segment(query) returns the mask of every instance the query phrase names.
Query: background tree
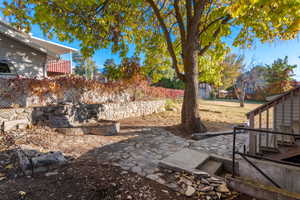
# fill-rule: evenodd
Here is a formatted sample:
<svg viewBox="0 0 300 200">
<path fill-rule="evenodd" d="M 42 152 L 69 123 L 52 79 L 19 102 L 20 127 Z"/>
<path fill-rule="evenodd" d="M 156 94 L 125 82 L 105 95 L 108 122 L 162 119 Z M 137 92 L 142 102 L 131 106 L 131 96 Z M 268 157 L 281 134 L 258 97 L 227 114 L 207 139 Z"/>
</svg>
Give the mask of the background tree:
<svg viewBox="0 0 300 200">
<path fill-rule="evenodd" d="M 222 84 L 221 88 L 224 89 L 226 89 L 233 86 L 235 83 L 237 79 L 241 74 L 243 70 L 244 66 L 245 57 L 244 56 L 240 56 L 236 54 L 231 54 L 231 53 L 226 55 L 223 62 L 222 63 L 223 68 L 222 71 L 222 76 L 221 80 Z"/>
<path fill-rule="evenodd" d="M 298 66 L 296 65 L 292 65 L 288 64 L 288 58 L 286 55 L 284 59 L 280 58 L 276 60 L 270 65 L 266 65 L 266 68 L 265 79 L 268 85 L 267 87 L 268 95 L 280 94 L 292 88 L 292 83 L 294 74 L 293 71 Z"/>
<path fill-rule="evenodd" d="M 248 83 L 248 78 L 245 74 L 242 74 L 236 79 L 236 83 L 234 85 L 234 89 L 236 96 L 238 99 L 240 103 L 240 107 L 244 107 L 246 91 L 246 87 Z"/>
<path fill-rule="evenodd" d="M 83 56 L 79 53 L 75 52 L 77 53 L 73 53 L 72 57 L 74 64 L 75 62 L 75 67 L 74 72 L 79 75 L 84 76 L 88 79 L 93 79 L 94 75 L 95 74 L 97 70 L 97 66 L 95 62 L 91 59 L 93 58 L 87 57 L 87 58 Z"/>
<path fill-rule="evenodd" d="M 184 89 L 185 85 L 184 87 L 184 82 L 179 79 L 178 79 L 175 77 L 171 79 L 167 78 L 163 78 L 158 82 L 153 85 L 163 87 L 165 88 L 178 89 Z"/>
<path fill-rule="evenodd" d="M 145 74 L 143 71 L 143 69 L 140 64 L 140 59 L 137 57 L 132 57 L 130 58 L 124 57 L 119 65 L 115 64 L 114 60 L 112 59 L 107 59 L 104 64 L 103 74 L 108 80 L 113 81 L 124 80 L 128 80 L 133 78 L 136 76 L 145 76 Z"/>
<path fill-rule="evenodd" d="M 272 41 L 276 39 L 290 39 L 295 37 L 300 29 L 300 2 L 293 0 L 280 0 L 276 1 L 264 0 L 135 0 L 128 1 L 110 0 L 72 0 L 68 1 L 54 0 L 46 0 L 42 2 L 38 0 L 13 0 L 5 3 L 4 15 L 13 15 L 18 23 L 27 26 L 38 23 L 46 35 L 56 34 L 59 39 L 71 41 L 75 39 L 81 41 L 82 51 L 86 55 L 92 55 L 96 49 L 112 47 L 112 52 L 119 52 L 122 57 L 128 52 L 128 44 L 135 43 L 136 53 L 144 53 L 151 52 L 153 56 L 164 56 L 167 49 L 170 60 L 178 78 L 185 82 L 184 102 L 182 106 L 181 121 L 185 129 L 190 132 L 201 132 L 207 130 L 201 121 L 198 108 L 198 83 L 199 73 L 204 66 L 198 66 L 209 53 L 214 59 L 223 55 L 226 46 L 223 39 L 230 34 L 233 26 L 238 27 L 237 37 L 234 39 L 233 46 L 250 46 L 255 38 L 259 38 L 261 42 Z"/>
<path fill-rule="evenodd" d="M 248 85 L 249 77 L 249 69 L 251 68 L 252 64 L 249 65 L 249 67 L 246 67 L 244 56 L 238 56 L 240 57 L 234 56 L 231 61 L 234 61 L 232 62 L 235 66 L 236 64 L 239 71 L 239 76 L 237 77 L 233 86 L 234 86 L 234 91 L 240 103 L 240 107 L 244 107 L 246 91 L 246 86 Z M 250 62 L 253 63 L 253 61 Z M 248 72 L 247 70 L 248 68 Z"/>
<path fill-rule="evenodd" d="M 117 65 L 116 65 L 114 60 L 112 59 L 107 59 L 104 63 L 103 74 L 106 79 L 110 81 L 115 81 L 120 79 L 121 77 L 120 70 L 119 70 Z"/>
</svg>

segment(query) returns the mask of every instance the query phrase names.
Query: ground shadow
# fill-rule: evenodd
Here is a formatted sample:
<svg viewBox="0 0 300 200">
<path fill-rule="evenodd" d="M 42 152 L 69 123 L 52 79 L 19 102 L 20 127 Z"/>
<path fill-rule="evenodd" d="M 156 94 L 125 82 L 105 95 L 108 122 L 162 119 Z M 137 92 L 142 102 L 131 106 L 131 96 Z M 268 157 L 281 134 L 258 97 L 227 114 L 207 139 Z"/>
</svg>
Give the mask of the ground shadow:
<svg viewBox="0 0 300 200">
<path fill-rule="evenodd" d="M 150 131 L 144 130 L 149 128 L 157 130 L 155 134 L 159 135 L 162 130 L 155 126 L 128 126 L 124 125 L 122 129 L 134 131 L 130 132 L 123 131 L 118 137 L 129 135 L 133 137 L 116 142 L 93 148 L 84 153 L 79 157 L 70 162 L 66 165 L 58 167 L 52 170 L 57 174 L 46 176 L 44 172 L 35 174 L 31 177 L 19 177 L 16 179 L 11 179 L 0 183 L 0 192 L 1 200 L 55 200 L 68 199 L 75 200 L 79 199 L 96 200 L 115 200 L 120 194 L 122 199 L 128 199 L 129 194 L 132 199 L 142 200 L 147 199 L 169 200 L 180 199 L 185 200 L 194 198 L 178 195 L 173 191 L 166 187 L 148 179 L 142 177 L 134 173 L 125 171 L 121 169 L 116 165 L 121 159 L 125 162 L 131 159 L 120 155 L 125 152 L 136 154 L 136 164 L 146 163 L 145 168 L 152 168 L 156 166 L 151 166 L 154 159 L 158 159 L 160 157 L 153 157 L 151 151 L 156 152 L 158 149 L 158 145 L 166 143 L 157 138 L 152 136 Z M 145 138 L 151 142 L 151 145 L 148 145 L 146 151 L 139 151 L 145 148 L 143 142 Z M 180 145 L 172 141 L 174 136 L 165 142 L 174 143 L 174 146 Z M 148 156 L 142 152 L 150 152 Z M 244 196 L 242 200 L 248 200 Z M 117 158 L 118 153 L 121 158 Z M 134 149 L 130 148 L 134 146 Z"/>
</svg>

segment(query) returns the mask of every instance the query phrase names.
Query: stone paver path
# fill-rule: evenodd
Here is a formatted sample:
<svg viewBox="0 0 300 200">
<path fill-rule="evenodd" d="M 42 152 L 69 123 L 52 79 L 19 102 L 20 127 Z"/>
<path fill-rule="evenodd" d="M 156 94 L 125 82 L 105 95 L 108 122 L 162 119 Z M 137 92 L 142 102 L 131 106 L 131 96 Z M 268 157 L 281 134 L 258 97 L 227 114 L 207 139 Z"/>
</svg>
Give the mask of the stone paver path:
<svg viewBox="0 0 300 200">
<path fill-rule="evenodd" d="M 160 179 L 160 175 L 158 164 L 160 160 L 185 148 L 189 148 L 192 149 L 220 155 L 220 156 L 231 157 L 232 141 L 232 136 L 229 135 L 225 136 L 219 136 L 199 141 L 189 140 L 176 136 L 163 129 L 157 128 L 144 128 L 134 132 L 132 129 L 130 134 L 135 133 L 136 137 L 132 137 L 126 140 L 121 141 L 117 143 L 107 145 L 96 149 L 88 153 L 91 156 L 96 157 L 99 162 L 104 162 L 109 161 L 114 163 L 114 165 L 119 166 L 125 170 L 130 170 L 143 176 L 150 178 L 159 182 L 164 182 Z M 246 140 L 247 135 L 243 134 L 240 134 L 237 139 L 237 143 L 240 147 Z"/>
<path fill-rule="evenodd" d="M 212 137 L 197 141 L 193 143 L 192 142 L 191 148 L 194 149 L 206 151 L 212 154 L 217 154 L 217 155 L 226 157 L 231 158 L 232 154 L 233 135 L 222 135 L 220 136 Z M 243 145 L 247 143 L 248 135 L 249 134 L 237 134 L 236 139 L 236 148 L 240 151 L 244 150 L 243 149 Z"/>
<path fill-rule="evenodd" d="M 205 172 L 197 173 L 197 177 L 201 175 L 201 183 L 196 187 L 191 186 L 191 180 L 185 180 L 181 174 L 168 169 L 160 169 L 159 164 L 163 159 L 178 152 L 182 152 L 179 157 L 183 157 L 187 154 L 191 156 L 188 160 L 198 161 L 201 160 L 201 155 L 206 155 L 204 152 L 230 158 L 232 149 L 232 136 L 230 135 L 213 137 L 197 141 L 185 139 L 174 135 L 166 130 L 161 128 L 149 128 L 125 126 L 121 128 L 121 133 L 115 136 L 92 135 L 88 134 L 80 136 L 69 136 L 56 132 L 51 129 L 36 129 L 21 133 L 16 132 L 15 135 L 22 136 L 17 142 L 20 148 L 25 149 L 34 149 L 42 152 L 55 151 L 60 151 L 65 154 L 74 158 L 95 160 L 99 163 L 111 163 L 124 169 L 121 173 L 129 173 L 125 170 L 131 171 L 174 189 L 188 196 L 192 195 L 198 188 L 200 192 L 206 192 L 210 199 L 217 194 L 223 184 L 223 181 L 216 180 Z M 242 147 L 247 138 L 247 134 L 239 134 L 236 141 L 238 146 Z M 182 180 L 186 184 L 183 188 L 181 184 Z M 222 195 L 229 192 L 223 191 Z"/>
</svg>

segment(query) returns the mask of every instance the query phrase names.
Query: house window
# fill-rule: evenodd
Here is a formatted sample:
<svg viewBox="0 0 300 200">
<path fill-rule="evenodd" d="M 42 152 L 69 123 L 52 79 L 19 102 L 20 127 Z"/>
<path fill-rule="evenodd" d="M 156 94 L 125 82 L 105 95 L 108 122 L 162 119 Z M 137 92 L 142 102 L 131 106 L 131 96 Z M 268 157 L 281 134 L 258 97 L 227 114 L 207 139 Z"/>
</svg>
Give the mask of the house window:
<svg viewBox="0 0 300 200">
<path fill-rule="evenodd" d="M 11 73 L 11 71 L 8 64 L 6 63 L 0 62 L 0 73 Z"/>
</svg>

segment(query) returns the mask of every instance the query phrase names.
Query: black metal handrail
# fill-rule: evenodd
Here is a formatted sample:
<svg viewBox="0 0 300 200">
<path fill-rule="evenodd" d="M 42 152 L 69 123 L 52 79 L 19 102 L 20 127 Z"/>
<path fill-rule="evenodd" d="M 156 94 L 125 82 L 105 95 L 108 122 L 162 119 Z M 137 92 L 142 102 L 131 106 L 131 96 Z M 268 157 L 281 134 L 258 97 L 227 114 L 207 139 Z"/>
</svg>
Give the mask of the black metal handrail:
<svg viewBox="0 0 300 200">
<path fill-rule="evenodd" d="M 233 136 L 233 145 L 232 164 L 232 176 L 234 179 L 235 175 L 235 155 L 238 154 L 252 166 L 261 174 L 275 186 L 279 188 L 281 188 L 277 183 L 266 174 L 256 165 L 250 160 L 246 157 L 253 158 L 254 158 L 268 161 L 276 163 L 283 164 L 300 167 L 300 165 L 292 163 L 281 161 L 271 159 L 260 156 L 250 155 L 246 153 L 242 153 L 238 151 L 237 152 L 235 148 L 236 144 L 236 135 L 238 130 L 241 131 L 251 131 L 248 133 L 252 134 L 253 132 L 264 133 L 269 133 L 279 135 L 295 136 L 295 134 L 268 130 L 261 129 L 257 129 L 245 127 L 243 127 L 237 126 L 239 127 L 234 127 Z"/>
</svg>

